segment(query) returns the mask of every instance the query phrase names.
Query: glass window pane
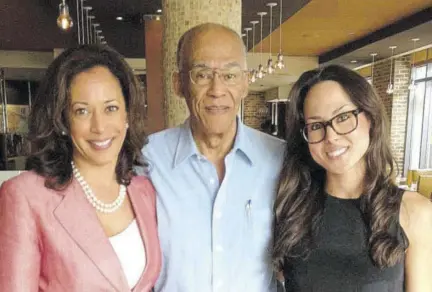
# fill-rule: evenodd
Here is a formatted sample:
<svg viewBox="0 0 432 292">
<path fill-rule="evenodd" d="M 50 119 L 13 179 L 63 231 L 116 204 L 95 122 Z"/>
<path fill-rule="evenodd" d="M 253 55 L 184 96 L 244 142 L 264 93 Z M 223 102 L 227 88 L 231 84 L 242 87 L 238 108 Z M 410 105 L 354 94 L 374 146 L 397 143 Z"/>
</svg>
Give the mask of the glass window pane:
<svg viewBox="0 0 432 292">
<path fill-rule="evenodd" d="M 427 78 L 426 77 L 426 65 L 422 65 L 424 66 L 417 67 L 415 71 L 415 78 L 416 80 L 421 79 Z"/>
<path fill-rule="evenodd" d="M 429 63 L 427 66 L 428 70 L 427 68 L 427 77 L 432 77 L 432 63 Z"/>
<path fill-rule="evenodd" d="M 423 118 L 426 83 L 421 81 L 416 87 L 412 104 L 410 104 L 410 109 L 413 115 L 413 119 L 411 131 L 411 165 L 408 165 L 409 169 L 418 169 L 420 166 L 420 151 L 421 147 Z"/>
<path fill-rule="evenodd" d="M 424 117 L 423 134 L 421 154 L 421 159 L 420 168 L 432 168 L 432 81 L 428 81 L 426 84 L 425 101 Z"/>
</svg>

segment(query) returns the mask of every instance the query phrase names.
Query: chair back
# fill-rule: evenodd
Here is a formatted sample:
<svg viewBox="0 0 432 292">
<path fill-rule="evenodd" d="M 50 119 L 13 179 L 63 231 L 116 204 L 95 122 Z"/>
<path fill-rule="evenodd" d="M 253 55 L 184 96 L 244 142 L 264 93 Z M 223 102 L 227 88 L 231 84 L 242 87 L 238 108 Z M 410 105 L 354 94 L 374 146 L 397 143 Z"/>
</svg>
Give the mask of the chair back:
<svg viewBox="0 0 432 292">
<path fill-rule="evenodd" d="M 419 193 L 426 197 L 431 198 L 432 188 L 432 175 L 419 175 L 418 192 Z"/>
</svg>

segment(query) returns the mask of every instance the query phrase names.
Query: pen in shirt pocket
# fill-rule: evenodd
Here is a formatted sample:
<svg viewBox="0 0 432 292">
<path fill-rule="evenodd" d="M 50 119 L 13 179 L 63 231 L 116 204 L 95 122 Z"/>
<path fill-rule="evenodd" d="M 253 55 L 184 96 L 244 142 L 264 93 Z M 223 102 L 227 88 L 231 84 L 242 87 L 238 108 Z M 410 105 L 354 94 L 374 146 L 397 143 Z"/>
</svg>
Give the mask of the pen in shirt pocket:
<svg viewBox="0 0 432 292">
<path fill-rule="evenodd" d="M 248 217 L 250 217 L 252 209 L 252 200 L 250 199 L 248 200 L 247 201 L 245 207 L 246 213 Z"/>
</svg>

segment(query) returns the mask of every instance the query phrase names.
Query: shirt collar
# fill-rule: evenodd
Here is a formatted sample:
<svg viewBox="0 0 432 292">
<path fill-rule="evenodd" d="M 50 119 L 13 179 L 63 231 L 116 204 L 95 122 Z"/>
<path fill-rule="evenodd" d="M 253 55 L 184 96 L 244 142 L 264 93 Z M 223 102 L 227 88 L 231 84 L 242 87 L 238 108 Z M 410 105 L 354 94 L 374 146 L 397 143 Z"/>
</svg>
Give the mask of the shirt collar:
<svg viewBox="0 0 432 292">
<path fill-rule="evenodd" d="M 190 124 L 190 120 L 188 118 L 180 127 L 180 132 L 174 160 L 173 167 L 174 168 L 180 164 L 188 158 L 194 155 L 200 155 L 192 135 Z"/>
<path fill-rule="evenodd" d="M 174 168 L 192 156 L 197 155 L 197 156 L 201 155 L 198 150 L 195 142 L 192 135 L 190 124 L 190 120 L 188 118 L 180 127 L 180 132 L 174 160 L 173 167 Z M 257 152 L 256 154 L 255 148 L 249 138 L 246 127 L 240 120 L 237 116 L 237 128 L 236 135 L 233 147 L 231 151 L 236 153 L 238 152 L 242 153 L 242 154 L 249 164 L 252 165 L 256 158 Z"/>
<path fill-rule="evenodd" d="M 237 118 L 237 131 L 236 136 L 233 147 L 233 151 L 242 153 L 244 157 L 251 166 L 253 165 L 256 160 L 256 156 L 257 154 L 255 150 L 257 148 L 252 143 L 249 136 L 250 134 L 247 130 L 246 126 L 242 123 L 238 117 Z"/>
</svg>

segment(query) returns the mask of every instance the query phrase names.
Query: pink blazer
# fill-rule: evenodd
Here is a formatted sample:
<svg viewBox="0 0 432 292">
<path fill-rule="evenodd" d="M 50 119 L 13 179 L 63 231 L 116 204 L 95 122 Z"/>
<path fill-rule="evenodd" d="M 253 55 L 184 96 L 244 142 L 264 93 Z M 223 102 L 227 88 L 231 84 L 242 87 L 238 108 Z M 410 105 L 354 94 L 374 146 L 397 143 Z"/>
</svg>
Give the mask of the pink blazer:
<svg viewBox="0 0 432 292">
<path fill-rule="evenodd" d="M 32 292 L 36 291 L 69 292 L 130 291 L 119 261 L 99 222 L 94 209 L 88 202 L 80 186 L 75 179 L 64 191 L 54 191 L 44 187 L 44 179 L 33 172 L 26 172 L 4 183 L 0 189 L 0 291 L 17 292 Z M 161 262 L 161 257 L 156 223 L 155 192 L 149 180 L 144 177 L 134 177 L 128 188 L 128 193 L 136 215 L 136 219 L 145 245 L 147 264 L 144 272 L 132 292 L 146 292 L 151 290 L 159 274 Z"/>
</svg>

